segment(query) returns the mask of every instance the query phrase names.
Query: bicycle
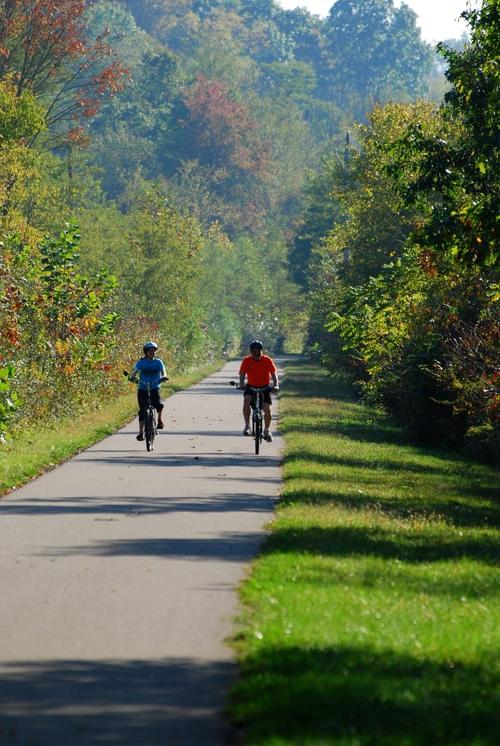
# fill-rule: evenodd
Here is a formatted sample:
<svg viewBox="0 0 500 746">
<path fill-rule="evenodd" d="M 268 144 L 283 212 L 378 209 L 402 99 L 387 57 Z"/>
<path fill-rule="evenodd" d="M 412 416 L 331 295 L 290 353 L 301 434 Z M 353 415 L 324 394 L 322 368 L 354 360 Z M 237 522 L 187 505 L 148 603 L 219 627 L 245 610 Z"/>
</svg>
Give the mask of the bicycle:
<svg viewBox="0 0 500 746">
<path fill-rule="evenodd" d="M 144 416 L 144 431 L 146 450 L 149 452 L 154 450 L 154 441 L 157 434 L 157 412 L 152 403 L 151 396 L 151 388 L 149 383 L 146 383 L 147 391 L 147 401 Z M 130 376 L 127 371 L 123 371 L 123 373 L 130 381 Z M 169 379 L 165 377 L 162 382 Z"/>
<path fill-rule="evenodd" d="M 154 442 L 157 431 L 157 413 L 152 404 L 150 393 L 150 385 L 147 383 L 147 393 L 148 395 L 146 407 L 144 415 L 144 432 L 147 452 L 154 450 Z"/>
<path fill-rule="evenodd" d="M 263 396 L 265 392 L 273 391 L 273 387 L 268 386 L 262 387 L 255 387 L 247 386 L 246 388 L 255 395 L 252 399 L 252 427 L 251 434 L 254 439 L 255 450 L 255 454 L 258 455 L 260 450 L 260 446 L 263 440 L 263 416 Z M 230 381 L 230 385 L 240 388 L 234 381 Z"/>
</svg>

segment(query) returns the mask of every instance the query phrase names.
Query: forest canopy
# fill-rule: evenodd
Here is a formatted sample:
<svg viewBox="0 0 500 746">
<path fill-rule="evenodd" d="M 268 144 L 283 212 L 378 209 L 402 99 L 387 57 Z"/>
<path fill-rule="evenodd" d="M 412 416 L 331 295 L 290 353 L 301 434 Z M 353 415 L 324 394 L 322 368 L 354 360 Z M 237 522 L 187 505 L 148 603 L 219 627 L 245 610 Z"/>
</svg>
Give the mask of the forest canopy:
<svg viewBox="0 0 500 746">
<path fill-rule="evenodd" d="M 383 366 L 363 334 L 388 336 L 400 356 L 389 361 L 390 374 L 408 391 L 402 371 L 409 365 L 402 352 L 433 318 L 437 337 L 449 340 L 480 334 L 490 344 L 494 220 L 491 185 L 496 164 L 495 71 L 492 61 L 498 38 L 498 3 L 492 0 L 470 17 L 471 43 L 442 47 L 440 55 L 422 40 L 414 11 L 391 0 L 337 0 L 324 20 L 302 9 L 286 10 L 271 0 L 0 0 L 0 232 L 1 420 L 4 429 L 23 422 L 33 380 L 43 420 L 60 408 L 85 407 L 117 390 L 119 370 L 136 355 L 143 338 L 157 337 L 169 366 L 186 369 L 209 359 L 239 353 L 250 337 L 260 336 L 273 351 L 310 349 L 327 361 L 353 361 L 365 390 L 396 410 L 412 405 L 384 395 Z M 441 387 L 451 359 L 430 346 L 422 353 L 417 344 L 415 371 L 429 370 L 429 379 Z M 471 301 L 457 306 L 444 289 L 452 284 L 456 298 L 467 287 Z M 62 399 L 54 382 L 71 380 L 71 394 Z M 461 431 L 493 424 L 489 416 L 462 426 Z M 449 417 L 464 417 L 461 406 L 450 398 Z M 456 309 L 445 322 L 444 306 Z M 378 307 L 393 306 L 395 318 Z"/>
</svg>

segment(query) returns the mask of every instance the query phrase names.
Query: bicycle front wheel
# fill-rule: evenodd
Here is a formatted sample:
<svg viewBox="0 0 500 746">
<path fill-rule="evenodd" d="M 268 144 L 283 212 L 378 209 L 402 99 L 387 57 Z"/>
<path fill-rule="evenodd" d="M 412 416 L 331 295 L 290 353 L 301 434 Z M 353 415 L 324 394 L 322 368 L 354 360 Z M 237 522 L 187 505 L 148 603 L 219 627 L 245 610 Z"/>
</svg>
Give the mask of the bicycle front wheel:
<svg viewBox="0 0 500 746">
<path fill-rule="evenodd" d="M 154 414 L 152 410 L 148 409 L 145 415 L 145 421 L 144 425 L 145 433 L 146 448 L 148 452 L 154 450 L 154 442 L 156 431 Z"/>
<path fill-rule="evenodd" d="M 255 418 L 254 428 L 255 436 L 254 434 L 255 444 L 255 454 L 259 454 L 261 440 L 262 438 L 262 423 L 259 417 Z"/>
</svg>

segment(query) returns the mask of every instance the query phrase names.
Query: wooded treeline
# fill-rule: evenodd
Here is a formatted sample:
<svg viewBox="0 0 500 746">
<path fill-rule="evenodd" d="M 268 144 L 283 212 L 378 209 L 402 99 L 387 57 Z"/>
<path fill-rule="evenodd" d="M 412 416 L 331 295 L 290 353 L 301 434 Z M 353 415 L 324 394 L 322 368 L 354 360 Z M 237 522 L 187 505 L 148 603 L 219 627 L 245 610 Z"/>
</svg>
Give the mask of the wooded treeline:
<svg viewBox="0 0 500 746">
<path fill-rule="evenodd" d="M 338 0 L 324 21 L 302 9 L 287 12 L 271 0 L 0 0 L 0 310 L 1 342 L 0 419 L 11 426 L 92 404 L 116 390 L 121 368 L 130 363 L 144 338 L 157 337 L 167 364 L 179 369 L 240 350 L 249 337 L 260 336 L 271 350 L 300 349 L 304 341 L 333 365 L 354 368 L 366 391 L 401 413 L 421 406 L 408 385 L 409 352 L 421 399 L 439 420 L 468 420 L 461 428 L 492 426 L 490 397 L 482 419 L 464 418 L 456 393 L 449 397 L 450 359 L 458 381 L 464 365 L 452 350 L 467 333 L 485 335 L 493 328 L 493 244 L 483 230 L 482 194 L 492 187 L 496 119 L 490 119 L 490 133 L 467 112 L 468 95 L 483 95 L 477 106 L 495 108 L 492 56 L 498 39 L 498 2 L 485 2 L 469 47 L 447 52 L 452 87 L 446 105 L 438 107 L 444 89 L 434 51 L 421 40 L 414 13 L 404 4 L 398 9 L 392 0 Z M 471 227 L 460 234 L 456 210 Z M 419 327 L 425 350 L 412 346 Z M 465 377 L 480 388 L 477 369 Z M 477 258 L 463 244 L 472 238 Z M 370 349 L 367 334 L 384 352 Z M 431 322 L 433 335 L 422 335 Z"/>
<path fill-rule="evenodd" d="M 441 45 L 450 87 L 440 108 L 423 101 L 408 105 L 390 104 L 373 109 L 368 122 L 358 129 L 356 148 L 347 147 L 344 156 L 331 159 L 312 185 L 308 217 L 295 243 L 296 269 L 308 285 L 311 302 L 310 345 L 330 368 L 346 370 L 364 394 L 383 405 L 424 442 L 465 447 L 468 454 L 497 460 L 500 454 L 499 339 L 498 211 L 500 190 L 499 174 L 500 6 L 498 0 L 484 0 L 481 9 L 465 13 L 471 31 L 471 42 L 459 51 Z M 317 214 L 328 217 L 318 241 Z"/>
</svg>

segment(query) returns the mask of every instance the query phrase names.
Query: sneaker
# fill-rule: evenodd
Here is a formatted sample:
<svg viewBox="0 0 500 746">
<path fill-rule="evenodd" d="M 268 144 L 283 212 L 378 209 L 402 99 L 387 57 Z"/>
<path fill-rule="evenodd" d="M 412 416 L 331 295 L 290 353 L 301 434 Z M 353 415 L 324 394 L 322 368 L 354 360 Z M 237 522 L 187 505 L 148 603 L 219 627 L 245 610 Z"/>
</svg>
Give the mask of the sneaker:
<svg viewBox="0 0 500 746">
<path fill-rule="evenodd" d="M 269 430 L 264 430 L 264 434 L 263 436 L 266 441 L 270 443 L 270 442 L 274 441 L 273 440 L 272 436 Z"/>
<path fill-rule="evenodd" d="M 243 432 L 244 437 L 245 436 L 249 436 L 250 434 L 250 427 L 249 425 L 245 425 Z"/>
<path fill-rule="evenodd" d="M 162 420 L 160 419 L 159 418 L 157 425 L 157 429 L 162 429 L 164 428 L 164 424 Z"/>
<path fill-rule="evenodd" d="M 144 441 L 144 435 L 140 433 L 136 436 L 136 440 L 140 441 Z"/>
</svg>

